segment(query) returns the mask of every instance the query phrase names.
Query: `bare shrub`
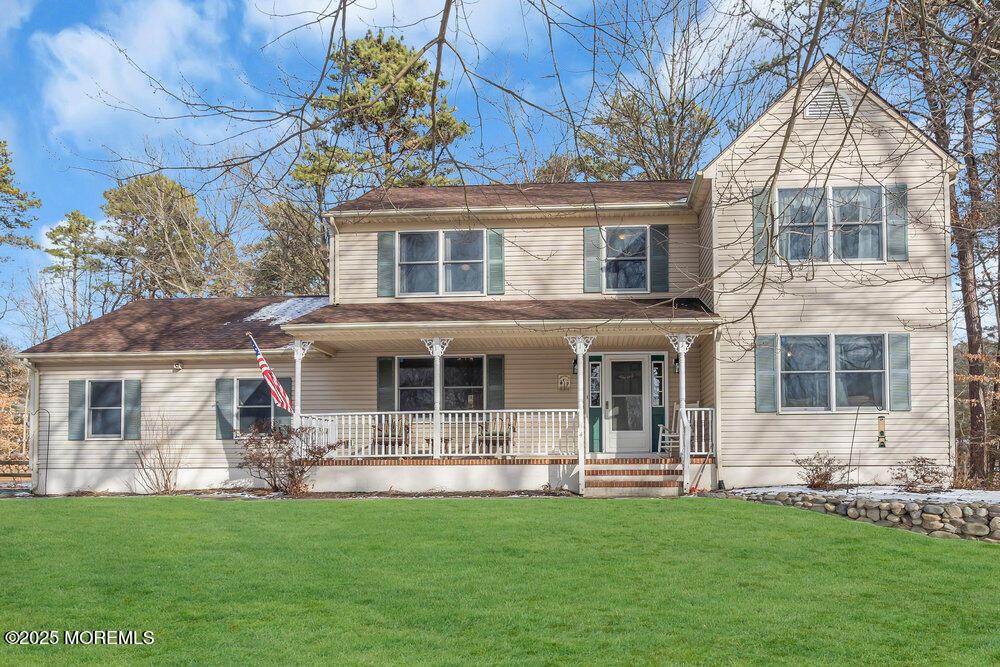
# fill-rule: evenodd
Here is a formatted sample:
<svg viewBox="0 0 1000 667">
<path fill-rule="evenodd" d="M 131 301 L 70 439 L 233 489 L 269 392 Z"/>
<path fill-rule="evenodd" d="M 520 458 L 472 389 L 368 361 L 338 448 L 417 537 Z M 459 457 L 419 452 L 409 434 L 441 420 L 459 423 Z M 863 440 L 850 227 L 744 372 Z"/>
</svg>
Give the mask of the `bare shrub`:
<svg viewBox="0 0 1000 667">
<path fill-rule="evenodd" d="M 177 480 L 183 454 L 183 447 L 174 441 L 174 431 L 170 421 L 161 413 L 153 415 L 144 414 L 141 421 L 142 425 L 141 438 L 135 450 L 137 477 L 138 483 L 146 493 L 157 494 L 167 494 L 175 492 L 177 488 Z"/>
<path fill-rule="evenodd" d="M 848 464 L 844 463 L 828 453 L 817 452 L 807 457 L 797 457 L 792 459 L 793 463 L 800 468 L 799 476 L 805 484 L 811 488 L 826 490 L 845 484 L 847 479 L 850 468 Z"/>
<path fill-rule="evenodd" d="M 946 467 L 938 464 L 934 459 L 919 456 L 904 460 L 898 465 L 890 468 L 890 473 L 893 483 L 907 491 L 914 492 L 923 492 L 941 489 L 947 485 L 949 477 Z"/>
<path fill-rule="evenodd" d="M 254 478 L 263 481 L 270 489 L 291 495 L 300 495 L 309 491 L 308 476 L 312 468 L 334 447 L 309 445 L 311 428 L 286 428 L 264 429 L 255 427 L 237 438 L 242 450 L 240 465 Z"/>
</svg>

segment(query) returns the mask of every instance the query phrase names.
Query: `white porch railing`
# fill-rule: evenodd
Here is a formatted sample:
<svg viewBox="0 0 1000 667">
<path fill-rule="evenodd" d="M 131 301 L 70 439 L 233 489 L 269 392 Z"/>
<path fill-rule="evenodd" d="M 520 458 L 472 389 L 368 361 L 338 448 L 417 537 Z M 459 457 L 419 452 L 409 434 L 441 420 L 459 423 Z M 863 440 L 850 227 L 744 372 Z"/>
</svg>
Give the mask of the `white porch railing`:
<svg viewBox="0 0 1000 667">
<path fill-rule="evenodd" d="M 690 450 L 691 456 L 707 456 L 715 454 L 714 434 L 715 430 L 714 408 L 708 407 L 692 407 L 684 409 L 687 415 Z M 665 442 L 661 440 L 660 451 L 680 457 L 681 447 L 681 421 L 679 412 L 675 412 L 673 422 Z"/>
<path fill-rule="evenodd" d="M 549 409 L 545 410 L 442 411 L 442 453 L 447 456 L 558 456 L 577 455 L 577 410 Z"/>
<path fill-rule="evenodd" d="M 577 410 L 474 410 L 470 411 L 441 411 L 441 456 L 572 456 L 577 454 Z M 326 458 L 403 457 L 430 457 L 435 455 L 434 412 L 367 412 L 357 413 L 301 414 L 301 426 L 307 430 L 307 444 L 331 449 Z"/>
<path fill-rule="evenodd" d="M 308 444 L 331 449 L 328 458 L 375 457 L 411 457 L 432 456 L 434 452 L 434 418 L 432 412 L 359 412 L 351 413 L 313 414 L 301 416 L 301 426 L 307 430 Z"/>
</svg>

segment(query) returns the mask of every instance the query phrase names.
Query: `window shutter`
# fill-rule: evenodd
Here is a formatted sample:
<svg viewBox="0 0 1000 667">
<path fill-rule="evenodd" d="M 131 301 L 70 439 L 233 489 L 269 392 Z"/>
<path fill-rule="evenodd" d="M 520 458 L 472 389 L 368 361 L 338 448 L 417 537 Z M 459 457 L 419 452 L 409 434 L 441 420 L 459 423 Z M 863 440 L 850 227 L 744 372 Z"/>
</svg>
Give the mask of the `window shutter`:
<svg viewBox="0 0 1000 667">
<path fill-rule="evenodd" d="M 601 241 L 601 231 L 599 227 L 585 227 L 583 231 L 584 255 L 584 293 L 598 293 L 602 291 Z"/>
<path fill-rule="evenodd" d="M 910 364 L 910 334 L 888 334 L 889 348 L 889 409 L 895 411 L 909 411 L 911 407 L 911 390 L 910 383 L 911 379 Z"/>
<path fill-rule="evenodd" d="M 771 217 L 768 213 L 769 190 L 765 189 L 759 189 L 754 192 L 752 200 L 753 216 L 753 259 L 755 266 L 767 262 L 768 253 L 769 235 L 767 231 L 768 224 Z"/>
<path fill-rule="evenodd" d="M 396 409 L 395 402 L 395 361 L 393 357 L 379 357 L 377 360 L 377 411 L 384 412 L 394 411 Z"/>
<path fill-rule="evenodd" d="M 126 379 L 123 383 L 124 431 L 123 440 L 141 440 L 141 381 L 136 379 Z"/>
<path fill-rule="evenodd" d="M 216 399 L 216 440 L 233 440 L 234 429 L 233 425 L 234 403 L 234 380 L 230 378 L 217 378 L 215 387 Z"/>
<path fill-rule="evenodd" d="M 504 231 L 491 229 L 487 231 L 487 253 L 488 258 L 487 294 L 503 294 L 505 290 L 504 251 Z"/>
<path fill-rule="evenodd" d="M 485 408 L 488 410 L 502 410 L 505 406 L 504 379 L 504 355 L 488 355 L 486 358 L 486 389 Z"/>
<path fill-rule="evenodd" d="M 756 412 L 777 412 L 777 380 L 776 357 L 777 335 L 762 335 L 756 337 L 755 352 L 755 390 Z"/>
<path fill-rule="evenodd" d="M 378 232 L 377 271 L 377 297 L 390 297 L 395 296 L 395 270 L 396 258 L 395 243 L 396 235 L 394 231 Z"/>
<path fill-rule="evenodd" d="M 669 258 L 668 254 L 669 242 L 669 225 L 651 225 L 650 230 L 650 292 L 667 292 L 669 288 Z"/>
<path fill-rule="evenodd" d="M 908 261 L 908 217 L 907 186 L 903 184 L 889 186 L 886 188 L 887 258 L 890 261 Z"/>
<path fill-rule="evenodd" d="M 86 439 L 86 390 L 87 382 L 83 380 L 70 380 L 68 384 L 68 440 L 75 441 L 81 441 Z"/>
<path fill-rule="evenodd" d="M 273 422 L 275 427 L 286 428 L 290 428 L 291 424 L 291 413 L 275 405 L 273 406 Z M 292 378 L 286 377 L 282 377 L 277 379 L 290 399 L 293 395 L 292 388 Z M 272 404 L 274 403 L 272 397 Z"/>
</svg>

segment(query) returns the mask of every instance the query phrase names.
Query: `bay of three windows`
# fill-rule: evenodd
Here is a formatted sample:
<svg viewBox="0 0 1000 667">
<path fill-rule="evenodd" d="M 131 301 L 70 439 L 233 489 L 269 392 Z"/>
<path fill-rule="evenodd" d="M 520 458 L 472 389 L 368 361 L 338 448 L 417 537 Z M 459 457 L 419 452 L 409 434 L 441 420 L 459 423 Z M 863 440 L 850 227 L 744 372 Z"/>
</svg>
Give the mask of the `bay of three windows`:
<svg viewBox="0 0 1000 667">
<path fill-rule="evenodd" d="M 827 262 L 833 259 L 852 261 L 881 261 L 885 259 L 886 205 L 884 187 L 877 186 L 839 186 L 778 189 L 776 198 L 777 242 L 777 256 L 791 262 L 816 261 Z"/>
</svg>

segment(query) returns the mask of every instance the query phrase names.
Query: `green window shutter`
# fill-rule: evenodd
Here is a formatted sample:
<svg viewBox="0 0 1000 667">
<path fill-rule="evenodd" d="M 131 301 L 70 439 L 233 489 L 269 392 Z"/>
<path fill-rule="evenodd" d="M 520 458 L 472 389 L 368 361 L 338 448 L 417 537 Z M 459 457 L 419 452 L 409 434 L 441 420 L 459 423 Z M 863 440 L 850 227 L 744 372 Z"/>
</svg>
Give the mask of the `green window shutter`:
<svg viewBox="0 0 1000 667">
<path fill-rule="evenodd" d="M 895 411 L 909 411 L 911 407 L 910 338 L 910 334 L 888 334 L 889 350 L 889 409 Z"/>
<path fill-rule="evenodd" d="M 486 389 L 485 408 L 488 410 L 502 410 L 505 406 L 504 377 L 504 355 L 488 355 L 486 358 Z"/>
<path fill-rule="evenodd" d="M 602 243 L 600 227 L 585 227 L 583 231 L 584 255 L 583 259 L 584 265 L 584 293 L 598 293 L 602 291 L 602 277 L 601 252 Z"/>
<path fill-rule="evenodd" d="M 766 263 L 768 256 L 768 246 L 770 239 L 768 232 L 768 223 L 771 217 L 768 211 L 769 190 L 765 189 L 759 189 L 754 192 L 752 201 L 753 217 L 753 260 L 755 265 Z"/>
<path fill-rule="evenodd" d="M 651 225 L 650 230 L 650 292 L 667 292 L 669 288 L 669 259 L 668 255 L 669 241 L 669 225 Z"/>
<path fill-rule="evenodd" d="M 124 440 L 141 440 L 141 381 L 136 379 L 127 379 L 123 381 L 124 420 Z"/>
<path fill-rule="evenodd" d="M 777 335 L 762 335 L 756 337 L 755 352 L 755 390 L 756 412 L 777 412 L 777 380 L 776 357 Z"/>
<path fill-rule="evenodd" d="M 395 361 L 393 357 L 378 357 L 377 362 L 377 411 L 384 412 L 394 411 L 396 409 L 395 400 Z"/>
<path fill-rule="evenodd" d="M 887 186 L 886 191 L 887 248 L 887 260 L 892 261 L 908 261 L 908 211 L 907 188 L 905 184 Z"/>
<path fill-rule="evenodd" d="M 217 378 L 215 386 L 216 412 L 216 440 L 233 440 L 234 429 L 233 425 L 234 403 L 234 380 L 230 378 Z"/>
<path fill-rule="evenodd" d="M 273 412 L 273 423 L 275 427 L 289 428 L 291 425 L 291 413 L 277 406 L 274 402 L 272 396 Z M 286 377 L 278 378 L 280 384 L 283 388 L 290 399 L 293 395 L 292 378 Z"/>
<path fill-rule="evenodd" d="M 395 296 L 396 242 L 396 232 L 378 232 L 377 269 L 377 296 L 382 297 L 390 297 Z"/>
<path fill-rule="evenodd" d="M 504 231 L 491 229 L 487 231 L 487 256 L 488 260 L 487 277 L 487 294 L 504 294 L 505 288 L 504 249 Z"/>
<path fill-rule="evenodd" d="M 81 441 L 86 439 L 86 398 L 87 382 L 83 380 L 70 380 L 68 384 L 68 440 L 75 441 Z"/>
</svg>

